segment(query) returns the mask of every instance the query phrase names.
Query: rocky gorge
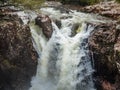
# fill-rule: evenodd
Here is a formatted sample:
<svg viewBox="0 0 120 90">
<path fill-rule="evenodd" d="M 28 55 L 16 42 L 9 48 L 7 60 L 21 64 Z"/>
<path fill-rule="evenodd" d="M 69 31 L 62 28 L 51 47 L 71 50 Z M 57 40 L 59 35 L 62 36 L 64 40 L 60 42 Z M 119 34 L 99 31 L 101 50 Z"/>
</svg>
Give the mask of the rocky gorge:
<svg viewBox="0 0 120 90">
<path fill-rule="evenodd" d="M 38 56 L 37 53 L 34 48 L 32 43 L 32 39 L 29 25 L 24 25 L 22 21 L 18 15 L 12 14 L 15 10 L 12 10 L 4 8 L 0 8 L 0 90 L 25 90 L 29 88 L 31 79 L 36 73 L 37 65 L 37 60 Z M 79 9 L 83 12 L 92 13 L 98 14 L 104 16 L 105 18 L 113 20 L 113 22 L 94 24 L 96 23 L 88 23 L 88 25 L 90 24 L 94 26 L 95 27 L 93 31 L 92 31 L 88 41 L 90 52 L 91 57 L 93 61 L 93 67 L 95 70 L 93 74 L 94 81 L 96 86 L 97 90 L 120 90 L 120 38 L 120 32 L 119 17 L 119 13 L 120 7 L 119 9 L 119 4 L 113 2 L 109 2 L 107 3 L 99 4 L 97 5 L 84 7 Z M 48 39 L 52 36 L 53 31 L 50 18 L 47 16 L 42 15 L 38 15 L 38 16 L 35 20 L 35 24 L 42 28 L 44 36 L 45 35 Z M 58 21 L 57 21 L 56 22 L 59 28 L 62 24 Z M 75 30 L 79 27 L 77 26 L 73 28 Z M 68 17 L 64 17 L 62 18 L 66 18 Z"/>
</svg>

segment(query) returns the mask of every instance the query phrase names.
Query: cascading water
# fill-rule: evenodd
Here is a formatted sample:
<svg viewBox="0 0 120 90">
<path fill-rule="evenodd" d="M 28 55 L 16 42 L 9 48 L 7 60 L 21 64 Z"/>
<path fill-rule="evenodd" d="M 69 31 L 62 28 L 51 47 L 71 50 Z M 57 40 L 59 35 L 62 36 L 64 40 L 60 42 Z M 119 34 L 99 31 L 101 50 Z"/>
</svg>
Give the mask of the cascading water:
<svg viewBox="0 0 120 90">
<path fill-rule="evenodd" d="M 88 38 L 90 34 L 90 32 L 95 28 L 90 25 L 87 25 L 86 23 L 87 21 L 94 22 L 100 22 L 99 20 L 95 19 L 90 15 L 74 11 L 72 11 L 68 14 L 69 13 L 62 13 L 58 10 L 56 10 L 53 8 L 42 8 L 41 11 L 43 13 L 49 15 L 49 16 L 53 21 L 56 19 L 60 21 L 61 21 L 61 28 L 58 28 L 56 24 L 53 22 L 52 21 L 52 26 L 54 30 L 52 36 L 48 41 L 43 34 L 41 29 L 39 27 L 32 24 L 30 26 L 33 39 L 33 43 L 39 55 L 37 71 L 37 73 L 35 77 L 33 77 L 32 82 L 31 81 L 32 87 L 31 86 L 30 90 L 95 90 L 92 78 L 92 73 L 93 71 L 89 54 L 88 43 Z M 75 36 L 71 36 L 72 32 L 73 32 L 72 29 L 75 24 L 79 24 L 79 28 L 75 31 L 77 31 L 77 34 Z M 63 18 L 65 19 L 60 19 Z"/>
</svg>

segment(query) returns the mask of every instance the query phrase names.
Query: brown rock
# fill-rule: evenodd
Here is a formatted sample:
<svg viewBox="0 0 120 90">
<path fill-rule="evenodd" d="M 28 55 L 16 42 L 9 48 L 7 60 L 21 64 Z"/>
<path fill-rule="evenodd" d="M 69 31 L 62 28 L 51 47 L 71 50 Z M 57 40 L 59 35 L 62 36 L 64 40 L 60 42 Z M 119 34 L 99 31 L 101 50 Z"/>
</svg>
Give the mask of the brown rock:
<svg viewBox="0 0 120 90">
<path fill-rule="evenodd" d="M 114 86 L 112 85 L 107 81 L 102 81 L 102 84 L 103 90 L 116 90 Z"/>
<path fill-rule="evenodd" d="M 98 90 L 118 90 L 120 89 L 119 85 L 120 87 L 120 81 L 117 80 L 120 80 L 120 78 L 116 76 L 119 76 L 119 72 L 120 68 L 118 68 L 120 63 L 120 57 L 119 53 L 118 53 L 120 49 L 119 46 L 120 42 L 119 41 L 120 35 L 120 31 L 116 29 L 117 24 L 115 23 L 107 23 L 105 24 L 101 24 L 95 27 L 95 29 L 91 34 L 90 39 L 89 37 L 89 42 L 90 50 L 93 56 L 92 55 L 95 64 L 94 65 L 95 71 L 94 76 L 96 79 L 97 85 L 96 85 L 98 89 Z M 105 80 L 102 82 L 100 81 Z M 101 87 L 102 89 L 99 89 Z M 97 86 L 101 86 L 99 87 Z M 116 86 L 113 86 L 114 85 Z"/>
<path fill-rule="evenodd" d="M 30 82 L 33 75 L 35 75 L 36 71 L 37 63 L 37 54 L 33 47 L 31 39 L 31 36 L 29 26 L 25 25 L 23 25 L 20 23 L 17 15 L 7 15 L 9 16 L 4 15 L 0 17 L 0 18 L 2 21 L 2 22 L 0 21 L 0 90 L 28 90 L 28 89 L 30 86 Z M 10 17 L 14 17 L 15 18 L 10 18 Z M 8 19 L 5 19 L 6 18 Z"/>
<path fill-rule="evenodd" d="M 120 12 L 120 4 L 117 3 L 113 1 L 109 1 L 111 2 L 103 2 L 99 4 L 89 6 L 85 7 L 84 7 L 81 9 L 83 12 L 94 13 L 104 16 L 109 17 L 113 19 L 114 19 L 118 20 L 120 17 L 119 18 Z"/>
<path fill-rule="evenodd" d="M 52 23 L 50 18 L 46 15 L 39 15 L 35 20 L 36 25 L 37 25 L 42 28 L 43 34 L 48 38 L 50 38 L 52 34 L 53 30 L 52 28 L 52 24 L 50 23 Z"/>
</svg>

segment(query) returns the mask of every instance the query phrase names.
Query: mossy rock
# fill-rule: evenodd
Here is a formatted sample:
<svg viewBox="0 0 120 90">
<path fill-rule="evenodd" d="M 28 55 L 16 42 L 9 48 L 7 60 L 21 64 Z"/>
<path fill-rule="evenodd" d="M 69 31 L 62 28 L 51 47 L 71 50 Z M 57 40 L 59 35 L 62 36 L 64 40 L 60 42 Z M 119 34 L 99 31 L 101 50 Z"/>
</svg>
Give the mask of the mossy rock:
<svg viewBox="0 0 120 90">
<path fill-rule="evenodd" d="M 1 62 L 1 63 L 3 67 L 4 68 L 9 69 L 13 68 L 11 69 L 16 68 L 16 66 L 12 64 L 11 64 L 9 60 L 6 59 Z"/>
</svg>

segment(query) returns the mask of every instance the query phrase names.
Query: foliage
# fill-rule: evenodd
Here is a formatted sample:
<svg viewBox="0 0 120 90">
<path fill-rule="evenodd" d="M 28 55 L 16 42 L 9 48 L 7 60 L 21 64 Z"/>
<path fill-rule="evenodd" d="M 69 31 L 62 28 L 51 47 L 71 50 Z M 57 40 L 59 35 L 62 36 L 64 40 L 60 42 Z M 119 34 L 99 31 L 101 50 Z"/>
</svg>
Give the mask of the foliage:
<svg viewBox="0 0 120 90">
<path fill-rule="evenodd" d="M 7 0 L 0 0 L 0 4 L 2 4 Z"/>
<path fill-rule="evenodd" d="M 120 3 L 120 0 L 116 0 L 116 1 Z"/>
<path fill-rule="evenodd" d="M 35 9 L 40 7 L 40 5 L 46 0 L 11 0 L 12 3 L 20 4 L 24 6 L 25 8 L 30 9 Z"/>
<path fill-rule="evenodd" d="M 74 3 L 78 4 L 79 2 L 79 4 L 84 6 L 85 5 L 89 5 L 97 3 L 101 1 L 102 0 L 58 0 L 61 1 L 63 3 L 69 3 L 73 4 Z"/>
<path fill-rule="evenodd" d="M 79 0 L 79 3 L 82 4 L 83 2 L 83 5 L 90 5 L 100 2 L 100 0 Z"/>
</svg>

